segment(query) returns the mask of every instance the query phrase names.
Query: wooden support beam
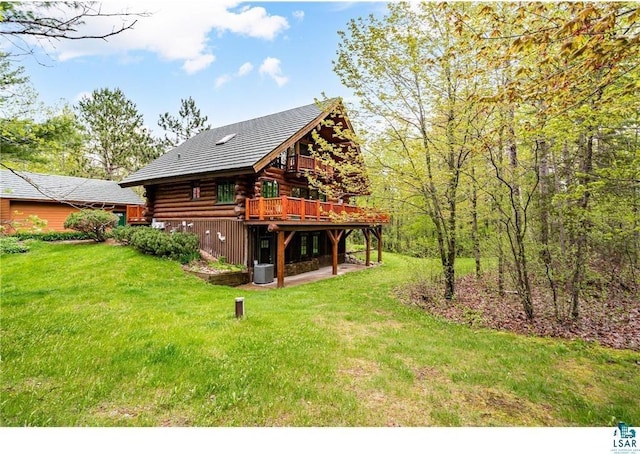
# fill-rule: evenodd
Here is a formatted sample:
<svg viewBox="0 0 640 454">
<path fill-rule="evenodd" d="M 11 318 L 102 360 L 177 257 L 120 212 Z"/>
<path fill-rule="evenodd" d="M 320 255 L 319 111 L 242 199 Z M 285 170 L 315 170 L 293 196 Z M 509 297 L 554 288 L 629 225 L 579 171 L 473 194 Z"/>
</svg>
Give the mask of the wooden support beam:
<svg viewBox="0 0 640 454">
<path fill-rule="evenodd" d="M 369 228 L 365 228 L 364 227 L 363 232 L 365 239 L 365 250 L 366 248 L 365 265 L 367 267 L 371 265 L 370 255 L 371 249 L 371 240 L 370 242 L 371 233 Z"/>
<path fill-rule="evenodd" d="M 349 229 L 351 230 L 346 230 L 344 236 L 345 241 L 346 239 L 354 230 L 355 229 L 353 229 Z"/>
<path fill-rule="evenodd" d="M 327 230 L 328 235 L 332 243 L 332 274 L 337 276 L 338 264 L 338 248 L 340 240 L 345 230 Z"/>
<path fill-rule="evenodd" d="M 277 288 L 284 288 L 285 266 L 285 250 L 286 246 L 285 239 L 285 232 L 281 230 L 278 230 L 277 235 Z"/>
<path fill-rule="evenodd" d="M 382 262 L 382 250 L 383 246 L 382 235 L 382 226 L 378 226 L 374 231 L 378 240 L 378 253 L 377 260 L 379 263 Z"/>
<path fill-rule="evenodd" d="M 281 230 L 277 230 L 277 288 L 284 288 L 285 268 L 285 252 L 286 248 L 292 239 L 296 231 L 289 231 L 285 238 L 285 231 Z"/>
<path fill-rule="evenodd" d="M 295 233 L 295 231 L 290 231 L 285 240 L 285 248 L 287 247 L 293 237 Z"/>
</svg>

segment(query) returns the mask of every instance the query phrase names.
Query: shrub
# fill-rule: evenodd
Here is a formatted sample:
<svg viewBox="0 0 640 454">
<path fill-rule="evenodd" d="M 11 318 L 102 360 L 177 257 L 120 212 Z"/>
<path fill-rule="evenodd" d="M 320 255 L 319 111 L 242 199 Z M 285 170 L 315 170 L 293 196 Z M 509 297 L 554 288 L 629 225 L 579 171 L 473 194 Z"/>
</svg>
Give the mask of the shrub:
<svg viewBox="0 0 640 454">
<path fill-rule="evenodd" d="M 143 227 L 124 226 L 120 226 L 115 228 L 110 232 L 109 236 L 118 242 L 124 244 L 131 244 L 131 239 L 134 233 L 143 228 Z"/>
<path fill-rule="evenodd" d="M 106 239 L 106 233 L 107 229 L 115 227 L 118 222 L 118 217 L 114 214 L 103 210 L 83 209 L 78 212 L 70 214 L 64 223 L 64 227 L 88 234 L 97 242 L 104 242 Z"/>
<path fill-rule="evenodd" d="M 156 229 L 145 227 L 137 227 L 130 238 L 130 244 L 137 249 L 146 254 L 154 255 L 160 257 L 165 257 L 185 263 L 195 259 L 199 258 L 199 241 L 197 235 L 190 233 L 185 233 L 179 232 L 168 234 Z"/>
<path fill-rule="evenodd" d="M 197 235 L 193 233 L 177 232 L 170 235 L 172 242 L 172 258 L 181 262 L 182 263 L 187 263 L 200 257 L 199 248 L 199 239 Z"/>
<path fill-rule="evenodd" d="M 81 232 L 45 232 L 41 233 L 27 232 L 20 232 L 10 235 L 20 240 L 25 240 L 30 239 L 48 242 L 55 241 L 84 240 L 93 239 L 93 236 L 87 233 Z"/>
<path fill-rule="evenodd" d="M 14 237 L 0 237 L 0 254 L 4 254 L 23 253 L 28 251 L 29 247 L 19 242 L 18 238 Z"/>
</svg>

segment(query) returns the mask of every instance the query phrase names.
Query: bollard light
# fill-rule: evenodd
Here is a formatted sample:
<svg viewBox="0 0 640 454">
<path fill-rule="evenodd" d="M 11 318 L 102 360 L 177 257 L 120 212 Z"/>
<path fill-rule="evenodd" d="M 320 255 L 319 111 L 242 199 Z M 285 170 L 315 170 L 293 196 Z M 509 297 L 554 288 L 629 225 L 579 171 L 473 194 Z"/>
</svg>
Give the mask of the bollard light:
<svg viewBox="0 0 640 454">
<path fill-rule="evenodd" d="M 244 297 L 236 297 L 235 300 L 235 314 L 236 318 L 240 318 L 244 316 Z"/>
</svg>

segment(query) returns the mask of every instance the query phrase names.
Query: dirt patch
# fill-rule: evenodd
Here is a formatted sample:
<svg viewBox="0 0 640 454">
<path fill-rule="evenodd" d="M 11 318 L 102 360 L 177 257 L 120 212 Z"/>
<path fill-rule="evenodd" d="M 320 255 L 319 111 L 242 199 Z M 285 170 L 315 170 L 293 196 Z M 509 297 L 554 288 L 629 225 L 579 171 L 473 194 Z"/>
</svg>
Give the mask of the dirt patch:
<svg viewBox="0 0 640 454">
<path fill-rule="evenodd" d="M 473 424 L 482 423 L 486 421 L 490 421 L 494 424 L 505 425 L 534 425 L 553 426 L 558 423 L 550 416 L 552 413 L 552 408 L 547 405 L 537 405 L 503 390 L 483 388 L 476 388 L 465 393 L 462 397 L 464 405 L 469 413 L 479 416 L 480 420 Z"/>
<path fill-rule="evenodd" d="M 549 300 L 548 296 L 538 289 L 533 292 L 534 320 L 527 320 L 517 294 L 509 293 L 502 297 L 497 294 L 497 279 L 493 276 L 486 276 L 477 281 L 474 276 L 465 276 L 457 282 L 455 301 L 446 301 L 434 292 L 434 287 L 415 283 L 398 290 L 397 294 L 401 301 L 417 306 L 434 315 L 470 326 L 490 328 L 522 334 L 555 337 L 569 339 L 581 339 L 587 342 L 595 342 L 607 347 L 640 351 L 640 305 L 638 301 L 639 289 L 620 289 L 612 285 L 598 292 L 585 292 L 586 296 L 580 307 L 580 316 L 576 321 L 569 317 L 556 317 L 553 305 Z"/>
</svg>

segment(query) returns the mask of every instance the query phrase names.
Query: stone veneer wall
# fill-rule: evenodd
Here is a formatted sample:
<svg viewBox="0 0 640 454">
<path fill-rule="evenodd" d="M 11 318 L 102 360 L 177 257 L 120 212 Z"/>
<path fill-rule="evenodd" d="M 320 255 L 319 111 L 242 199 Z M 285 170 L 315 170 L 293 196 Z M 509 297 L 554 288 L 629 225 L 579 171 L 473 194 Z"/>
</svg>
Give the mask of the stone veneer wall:
<svg viewBox="0 0 640 454">
<path fill-rule="evenodd" d="M 285 276 L 290 276 L 312 271 L 317 270 L 321 267 L 320 266 L 318 258 L 314 258 L 307 261 L 302 262 L 290 263 L 285 265 Z"/>
<path fill-rule="evenodd" d="M 233 286 L 237 286 L 245 284 L 250 282 L 249 273 L 245 271 L 233 272 L 214 274 L 203 273 L 194 271 L 187 271 L 188 273 L 193 274 L 206 281 L 212 284 L 218 285 Z"/>
<path fill-rule="evenodd" d="M 331 266 L 332 264 L 332 259 L 331 255 L 326 255 L 324 256 L 316 257 L 306 261 L 291 263 L 285 265 L 285 276 L 291 276 L 303 273 L 317 270 L 322 267 Z M 338 254 L 338 263 L 345 263 L 345 254 Z"/>
</svg>

